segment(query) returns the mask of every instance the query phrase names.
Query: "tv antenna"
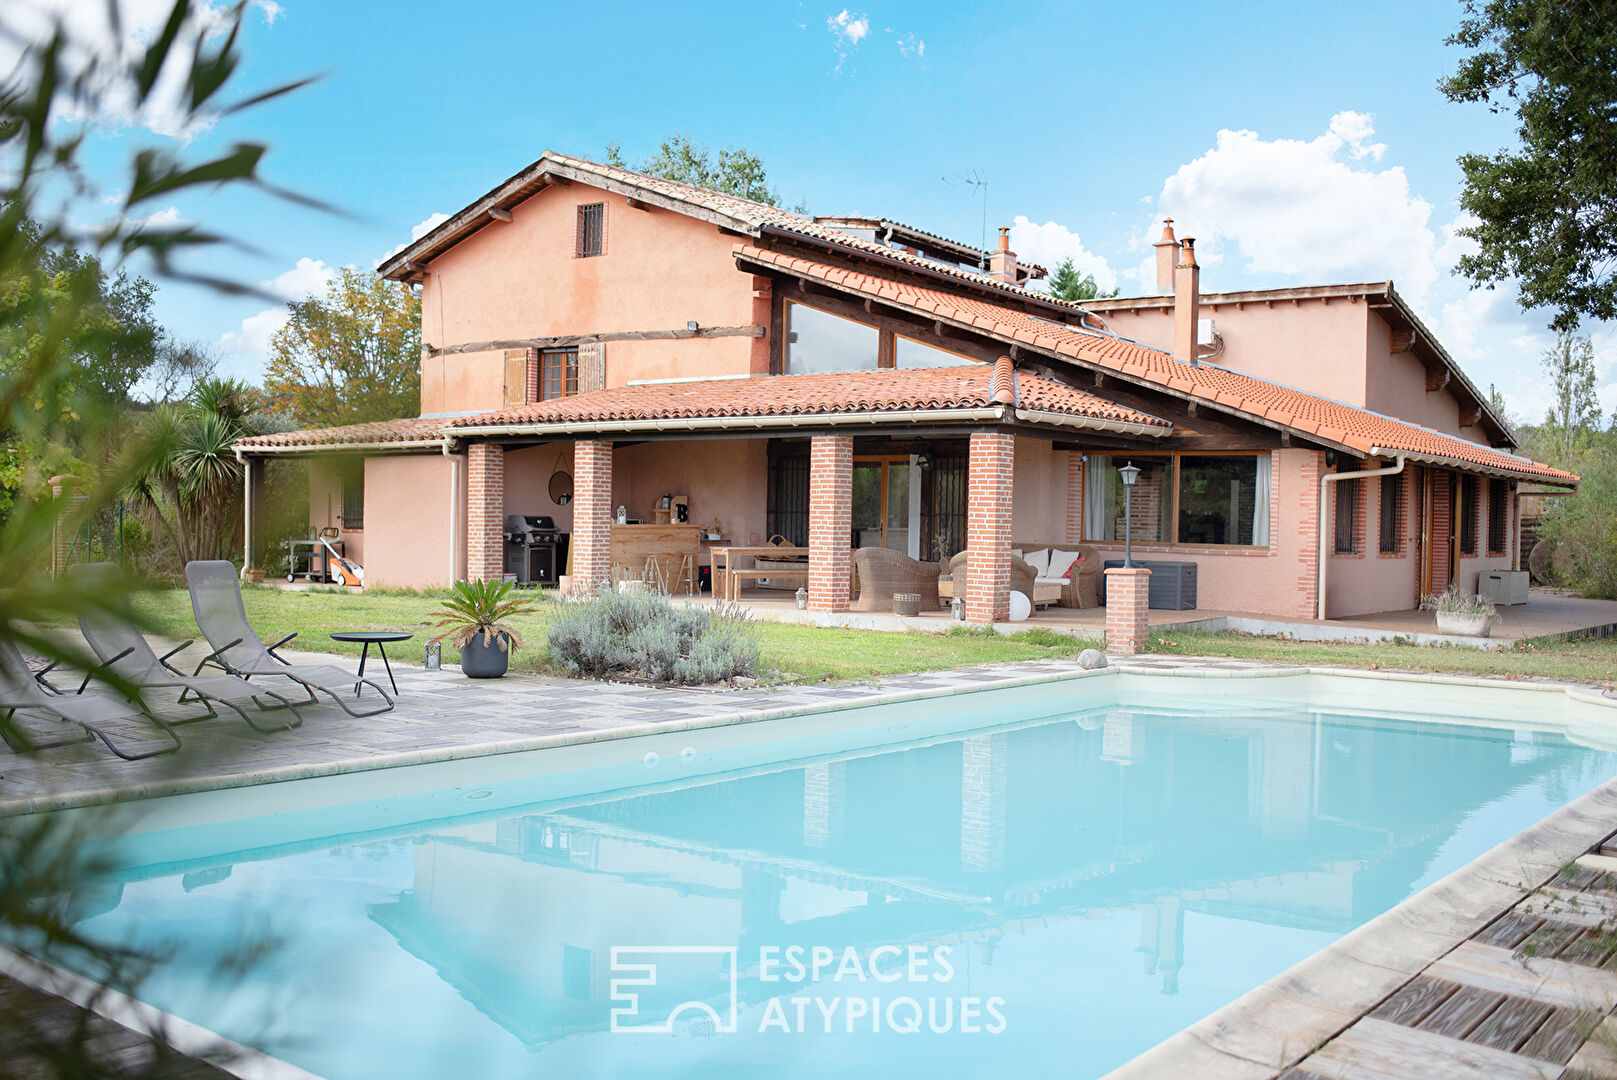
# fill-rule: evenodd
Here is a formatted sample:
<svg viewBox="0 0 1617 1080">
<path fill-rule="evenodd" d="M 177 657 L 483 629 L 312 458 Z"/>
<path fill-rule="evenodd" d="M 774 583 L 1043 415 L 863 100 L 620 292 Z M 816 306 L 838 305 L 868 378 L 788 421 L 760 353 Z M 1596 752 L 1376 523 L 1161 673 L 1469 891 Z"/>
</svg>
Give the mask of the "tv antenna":
<svg viewBox="0 0 1617 1080">
<path fill-rule="evenodd" d="M 954 177 L 942 177 L 943 181 L 953 186 L 968 186 L 980 189 L 982 203 L 979 269 L 986 269 L 987 250 L 986 245 L 988 180 L 973 168 L 969 176 L 957 173 Z"/>
</svg>

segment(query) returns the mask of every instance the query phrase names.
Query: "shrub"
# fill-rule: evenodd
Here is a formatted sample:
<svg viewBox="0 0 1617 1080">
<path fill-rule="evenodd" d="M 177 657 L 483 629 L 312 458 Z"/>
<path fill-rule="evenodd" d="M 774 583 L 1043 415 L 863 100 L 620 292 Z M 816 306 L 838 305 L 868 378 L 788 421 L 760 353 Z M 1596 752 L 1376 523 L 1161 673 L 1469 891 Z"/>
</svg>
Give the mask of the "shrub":
<svg viewBox="0 0 1617 1080">
<path fill-rule="evenodd" d="M 569 606 L 552 624 L 547 638 L 551 660 L 574 675 L 599 677 L 625 675 L 680 685 L 703 685 L 752 674 L 759 661 L 759 644 L 744 612 L 722 605 L 711 611 L 690 606 L 676 607 L 666 597 L 656 593 L 635 595 L 604 587 L 592 598 Z"/>
<path fill-rule="evenodd" d="M 1491 616 L 1496 614 L 1496 605 L 1490 598 L 1479 595 L 1466 593 L 1451 584 L 1445 591 L 1436 595 L 1424 595 L 1420 602 L 1420 609 L 1453 614 L 1480 615 L 1485 614 Z"/>
</svg>

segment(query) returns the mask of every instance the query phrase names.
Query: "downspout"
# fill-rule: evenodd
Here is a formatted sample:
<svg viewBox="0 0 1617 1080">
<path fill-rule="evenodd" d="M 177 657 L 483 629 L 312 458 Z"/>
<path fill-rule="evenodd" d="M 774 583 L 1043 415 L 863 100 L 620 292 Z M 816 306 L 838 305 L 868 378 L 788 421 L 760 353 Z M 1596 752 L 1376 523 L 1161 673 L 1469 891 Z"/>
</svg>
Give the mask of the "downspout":
<svg viewBox="0 0 1617 1080">
<path fill-rule="evenodd" d="M 244 472 L 244 526 L 243 531 L 244 559 L 242 571 L 242 581 L 251 566 L 252 536 L 252 461 L 244 456 L 239 448 L 232 446 L 232 450 L 238 462 L 242 465 Z"/>
<path fill-rule="evenodd" d="M 1317 517 L 1317 618 L 1323 622 L 1326 618 L 1326 595 L 1328 556 L 1325 549 L 1327 490 L 1327 485 L 1347 480 L 1399 474 L 1405 471 L 1406 459 L 1401 453 L 1395 460 L 1395 465 L 1376 469 L 1342 473 L 1330 473 L 1321 476 Z M 1368 544 L 1368 526 L 1366 532 Z"/>
<path fill-rule="evenodd" d="M 449 551 L 450 555 L 450 572 L 448 581 L 451 586 L 455 583 L 458 569 L 459 511 L 459 458 L 451 451 L 452 439 L 444 438 L 441 444 L 441 452 L 448 461 L 451 469 L 450 535 Z"/>
</svg>

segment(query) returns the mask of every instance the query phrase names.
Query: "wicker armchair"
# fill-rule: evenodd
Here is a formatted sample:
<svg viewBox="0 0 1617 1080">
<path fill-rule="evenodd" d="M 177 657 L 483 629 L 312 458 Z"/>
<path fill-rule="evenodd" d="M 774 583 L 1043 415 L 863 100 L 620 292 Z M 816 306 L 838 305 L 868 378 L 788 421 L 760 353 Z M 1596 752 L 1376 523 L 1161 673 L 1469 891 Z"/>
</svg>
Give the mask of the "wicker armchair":
<svg viewBox="0 0 1617 1080">
<path fill-rule="evenodd" d="M 1011 590 L 1021 592 L 1032 601 L 1035 595 L 1034 584 L 1037 575 L 1032 567 L 1022 559 L 1012 556 L 1011 561 Z M 949 564 L 953 595 L 962 597 L 966 596 L 967 565 L 968 552 L 962 551 L 952 557 Z"/>
<path fill-rule="evenodd" d="M 853 551 L 853 560 L 859 586 L 859 596 L 851 606 L 853 611 L 888 612 L 893 611 L 893 593 L 898 592 L 920 594 L 922 611 L 936 611 L 940 605 L 938 590 L 940 567 L 937 562 L 920 562 L 900 552 L 884 548 L 860 548 Z"/>
</svg>

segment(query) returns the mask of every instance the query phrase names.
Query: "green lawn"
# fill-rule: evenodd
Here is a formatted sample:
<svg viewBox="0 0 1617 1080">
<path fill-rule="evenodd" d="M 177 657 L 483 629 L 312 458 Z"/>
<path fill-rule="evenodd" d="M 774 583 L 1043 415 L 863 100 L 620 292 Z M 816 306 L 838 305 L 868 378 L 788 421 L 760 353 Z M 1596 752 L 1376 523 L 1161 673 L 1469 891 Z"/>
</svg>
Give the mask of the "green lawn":
<svg viewBox="0 0 1617 1080">
<path fill-rule="evenodd" d="M 1240 658 L 1309 665 L 1342 665 L 1360 668 L 1529 678 L 1533 677 L 1606 684 L 1617 681 L 1617 639 L 1539 640 L 1496 652 L 1447 647 L 1310 643 L 1236 634 L 1171 630 L 1152 634 L 1151 653 Z M 1072 656 L 1085 644 L 1036 628 L 1007 639 L 997 634 L 959 630 L 940 635 L 828 629 L 799 625 L 758 622 L 764 677 L 788 681 L 854 680 L 983 663 Z M 417 663 L 442 593 L 364 593 L 284 590 L 247 586 L 243 594 L 249 619 L 267 642 L 298 631 L 294 647 L 358 656 L 359 646 L 330 642 L 327 632 L 362 629 L 411 631 L 421 635 L 393 654 Z M 136 602 L 161 634 L 178 639 L 198 636 L 185 590 L 166 590 L 143 595 Z M 514 624 L 525 640 L 512 665 L 516 670 L 545 671 L 545 635 L 556 602 L 547 598 Z M 456 660 L 454 651 L 446 647 L 445 660 Z"/>
<path fill-rule="evenodd" d="M 789 681 L 851 680 L 993 662 L 1068 656 L 1083 648 L 1083 643 L 1035 631 L 1008 639 L 996 634 L 959 631 L 938 635 L 831 629 L 761 622 L 756 624 L 762 647 L 762 667 L 765 677 Z M 360 646 L 330 641 L 326 634 L 346 630 L 392 630 L 414 632 L 421 636 L 389 653 L 418 664 L 443 593 L 365 593 L 281 590 L 265 586 L 244 586 L 243 595 L 247 615 L 262 638 L 270 643 L 296 630 L 298 637 L 289 647 L 359 656 Z M 174 589 L 143 594 L 136 605 L 159 633 L 177 639 L 198 637 L 187 591 Z M 512 624 L 524 641 L 514 656 L 513 670 L 550 671 L 544 660 L 546 632 L 557 602 L 547 599 Z M 445 661 L 456 661 L 458 655 L 445 643 Z"/>
<path fill-rule="evenodd" d="M 1540 678 L 1610 685 L 1617 680 L 1617 638 L 1535 639 L 1495 652 L 1458 647 L 1385 644 L 1377 645 L 1305 642 L 1224 632 L 1216 633 L 1165 629 L 1151 634 L 1149 651 L 1163 654 L 1238 658 L 1304 665 L 1341 665 L 1359 668 L 1517 678 Z"/>
</svg>

